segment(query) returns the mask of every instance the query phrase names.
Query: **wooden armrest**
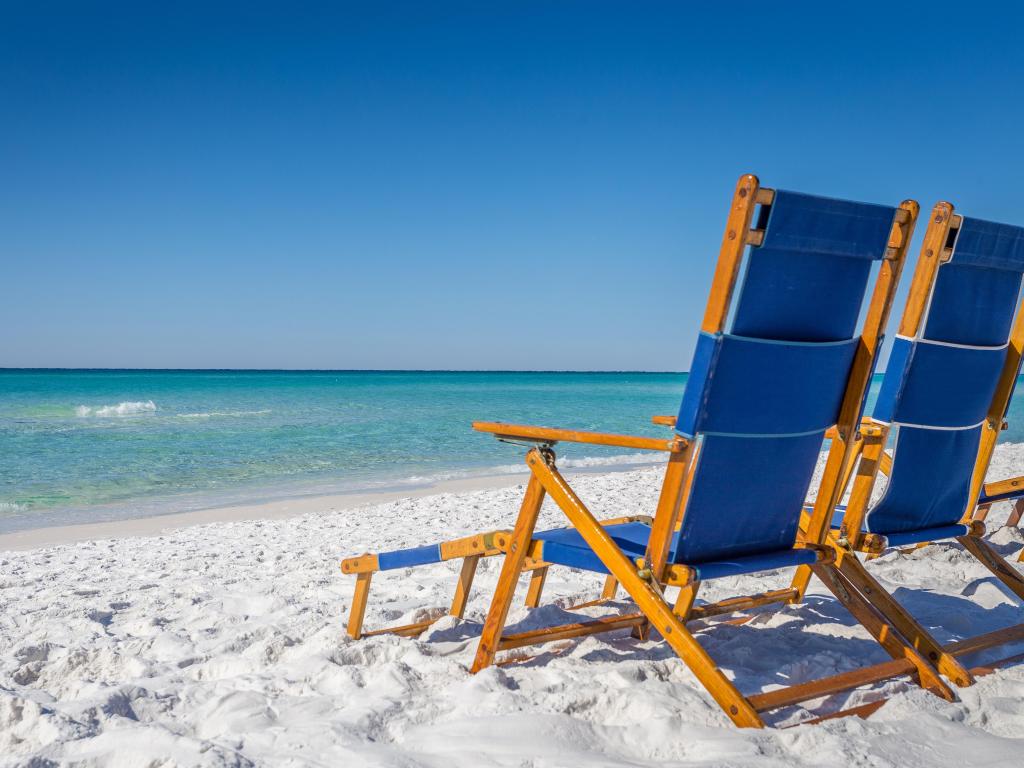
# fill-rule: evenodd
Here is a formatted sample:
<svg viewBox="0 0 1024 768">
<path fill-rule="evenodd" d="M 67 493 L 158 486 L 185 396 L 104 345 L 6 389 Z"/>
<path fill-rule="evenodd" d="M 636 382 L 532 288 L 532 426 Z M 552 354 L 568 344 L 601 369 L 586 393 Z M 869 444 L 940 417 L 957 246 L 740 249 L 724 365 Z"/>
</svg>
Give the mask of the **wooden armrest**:
<svg viewBox="0 0 1024 768">
<path fill-rule="evenodd" d="M 993 496 L 1020 490 L 1024 488 L 1024 476 L 1022 476 L 984 484 L 983 491 L 986 496 Z"/>
<path fill-rule="evenodd" d="M 478 431 L 494 434 L 497 438 L 553 444 L 561 441 L 583 443 L 647 450 L 675 452 L 682 451 L 686 444 L 684 438 L 676 437 L 669 440 L 645 437 L 559 429 L 489 422 L 473 422 L 473 428 Z"/>
<path fill-rule="evenodd" d="M 656 415 L 651 418 L 652 424 L 670 427 L 675 427 L 677 420 L 677 416 L 660 415 Z"/>
</svg>

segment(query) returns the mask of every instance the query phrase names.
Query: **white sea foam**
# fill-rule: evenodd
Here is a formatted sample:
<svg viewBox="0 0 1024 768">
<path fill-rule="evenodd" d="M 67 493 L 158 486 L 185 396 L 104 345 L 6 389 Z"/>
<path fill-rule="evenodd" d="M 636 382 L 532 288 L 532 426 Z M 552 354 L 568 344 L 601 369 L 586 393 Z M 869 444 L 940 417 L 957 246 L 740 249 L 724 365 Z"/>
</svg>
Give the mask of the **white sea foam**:
<svg viewBox="0 0 1024 768">
<path fill-rule="evenodd" d="M 206 419 L 218 417 L 242 417 L 264 415 L 271 413 L 271 409 L 260 409 L 262 410 L 238 411 L 224 411 L 202 412 L 179 414 L 179 418 L 188 419 Z"/>
<path fill-rule="evenodd" d="M 0 515 L 3 515 L 19 513 L 24 511 L 28 508 L 25 505 L 14 502 L 8 502 L 0 501 Z"/>
<path fill-rule="evenodd" d="M 153 400 L 146 401 L 126 401 L 113 405 L 93 406 L 80 405 L 75 410 L 76 415 L 83 418 L 90 417 L 119 417 L 136 415 L 156 411 L 157 407 Z"/>
</svg>

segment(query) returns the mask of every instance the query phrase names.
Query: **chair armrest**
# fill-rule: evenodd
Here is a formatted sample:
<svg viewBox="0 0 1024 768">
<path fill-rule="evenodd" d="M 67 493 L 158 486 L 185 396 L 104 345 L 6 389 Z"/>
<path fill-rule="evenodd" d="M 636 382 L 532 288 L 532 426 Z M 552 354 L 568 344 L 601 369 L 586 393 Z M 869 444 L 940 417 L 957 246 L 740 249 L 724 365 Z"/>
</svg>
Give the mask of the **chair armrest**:
<svg viewBox="0 0 1024 768">
<path fill-rule="evenodd" d="M 1024 476 L 987 483 L 983 487 L 983 492 L 985 496 L 998 496 L 1018 492 L 1024 492 Z"/>
<path fill-rule="evenodd" d="M 677 420 L 677 416 L 660 415 L 656 415 L 651 418 L 652 424 L 670 427 L 675 427 Z"/>
<path fill-rule="evenodd" d="M 685 448 L 687 441 L 679 436 L 668 440 L 637 436 L 580 431 L 489 422 L 473 422 L 474 430 L 493 434 L 500 439 L 552 444 L 563 441 L 656 451 L 679 452 Z"/>
</svg>

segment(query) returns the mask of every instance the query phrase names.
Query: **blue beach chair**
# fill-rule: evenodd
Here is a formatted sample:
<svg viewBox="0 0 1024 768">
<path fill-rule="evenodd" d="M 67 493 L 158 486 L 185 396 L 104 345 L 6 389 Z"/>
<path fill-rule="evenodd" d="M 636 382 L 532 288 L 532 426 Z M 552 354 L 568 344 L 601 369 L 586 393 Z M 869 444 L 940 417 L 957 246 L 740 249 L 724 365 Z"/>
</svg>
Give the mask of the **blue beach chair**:
<svg viewBox="0 0 1024 768">
<path fill-rule="evenodd" d="M 560 441 L 625 440 L 617 436 L 485 422 L 473 425 L 504 440 L 531 444 L 525 459 L 531 474 L 516 524 L 505 547 L 503 564 L 472 669 L 477 672 L 493 663 L 499 651 L 631 626 L 642 637 L 655 628 L 738 726 L 763 726 L 762 713 L 902 674 L 914 675 L 924 687 L 950 700 L 954 696 L 922 653 L 877 612 L 835 565 L 835 550 L 821 542 L 806 544 L 797 539 L 801 510 L 829 426 L 837 425 L 812 521 L 831 521 L 877 351 L 917 212 L 916 203 L 906 202 L 899 209 L 762 189 L 754 176 L 743 176 L 737 188 L 673 439 L 664 448 L 669 458 L 654 521 L 601 526 L 557 469 L 553 446 Z M 695 606 L 697 592 L 703 580 L 801 566 L 816 574 L 893 658 L 892 662 L 751 696 L 742 695 L 687 629 L 686 621 L 797 599 L 798 590 L 791 588 Z M 630 594 L 640 613 L 512 634 L 503 631 L 519 575 L 531 563 L 568 566 L 613 576 Z M 536 519 L 545 496 L 549 496 L 568 518 L 572 527 L 535 533 Z M 858 335 L 858 323 L 875 263 L 880 265 Z M 662 590 L 669 585 L 681 588 L 674 606 L 668 604 Z M 737 279 L 749 244 L 742 283 Z"/>
<path fill-rule="evenodd" d="M 1024 229 L 955 215 L 951 204 L 939 203 L 933 211 L 905 310 L 872 417 L 861 425 L 860 456 L 846 508 L 839 508 L 827 537 L 808 517 L 804 522 L 809 542 L 830 541 L 836 552 L 836 565 L 884 616 L 933 661 L 941 672 L 959 685 L 970 685 L 977 673 L 990 670 L 998 661 L 974 670 L 965 668 L 958 657 L 1024 639 L 1024 624 L 941 646 L 857 563 L 857 552 L 875 555 L 888 550 L 955 538 L 1019 599 L 1024 600 L 1024 578 L 983 539 L 985 524 L 971 516 L 980 497 L 984 504 L 1012 496 L 1012 491 L 979 496 L 1020 368 L 1024 334 L 1024 313 L 1019 312 L 1024 258 Z M 874 505 L 869 501 L 883 462 L 890 476 L 883 495 Z M 792 585 L 802 596 L 812 572 L 800 569 Z M 893 430 L 896 443 L 891 457 L 883 452 Z"/>
</svg>

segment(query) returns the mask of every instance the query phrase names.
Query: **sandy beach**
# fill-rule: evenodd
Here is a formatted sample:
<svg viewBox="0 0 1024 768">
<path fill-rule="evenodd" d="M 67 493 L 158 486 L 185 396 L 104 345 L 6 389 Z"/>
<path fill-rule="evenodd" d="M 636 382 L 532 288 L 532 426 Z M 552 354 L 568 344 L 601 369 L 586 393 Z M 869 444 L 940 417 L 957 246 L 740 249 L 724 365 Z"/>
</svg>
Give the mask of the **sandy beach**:
<svg viewBox="0 0 1024 768">
<path fill-rule="evenodd" d="M 534 660 L 469 676 L 468 668 L 497 571 L 498 560 L 483 563 L 464 623 L 444 618 L 418 640 L 383 636 L 352 642 L 342 632 L 354 582 L 337 571 L 340 556 L 510 525 L 523 487 L 507 476 L 486 488 L 448 487 L 392 499 L 306 499 L 291 506 L 236 508 L 201 526 L 192 516 L 138 521 L 120 537 L 70 541 L 82 531 L 39 531 L 37 541 L 70 542 L 0 554 L 0 765 L 176 765 L 595 766 L 699 765 L 760 766 L 802 765 L 917 766 L 1019 765 L 1024 716 L 1024 665 L 997 671 L 948 704 L 903 681 L 809 705 L 828 710 L 886 695 L 892 699 L 868 720 L 850 718 L 787 729 L 810 715 L 804 709 L 788 710 L 767 732 L 737 730 L 661 642 L 636 643 L 624 632 L 538 648 Z M 884 654 L 818 584 L 802 605 L 764 613 L 744 626 L 706 626 L 700 640 L 747 692 L 882 661 Z M 1021 621 L 1021 610 L 957 544 L 941 544 L 909 554 L 890 554 L 869 564 L 872 572 L 945 641 Z M 456 564 L 385 573 L 376 580 L 367 616 L 368 628 L 417 620 L 443 609 L 450 597 Z M 578 476 L 580 493 L 601 516 L 653 510 L 661 473 L 654 468 Z M 519 629 L 580 617 L 563 608 L 597 594 L 601 581 L 595 575 L 559 568 L 549 576 L 545 608 L 514 610 L 510 623 Z M 776 586 L 771 578 L 744 577 L 708 583 L 702 596 L 709 600 Z M 1003 554 L 1014 555 L 1024 544 L 1020 531 L 1000 527 L 1008 510 L 997 507 L 990 518 L 990 540 Z M 990 477 L 1024 472 L 1024 445 L 999 447 Z M 624 602 L 584 611 L 595 617 L 627 608 Z M 561 525 L 558 510 L 546 506 L 542 525 Z"/>
</svg>

